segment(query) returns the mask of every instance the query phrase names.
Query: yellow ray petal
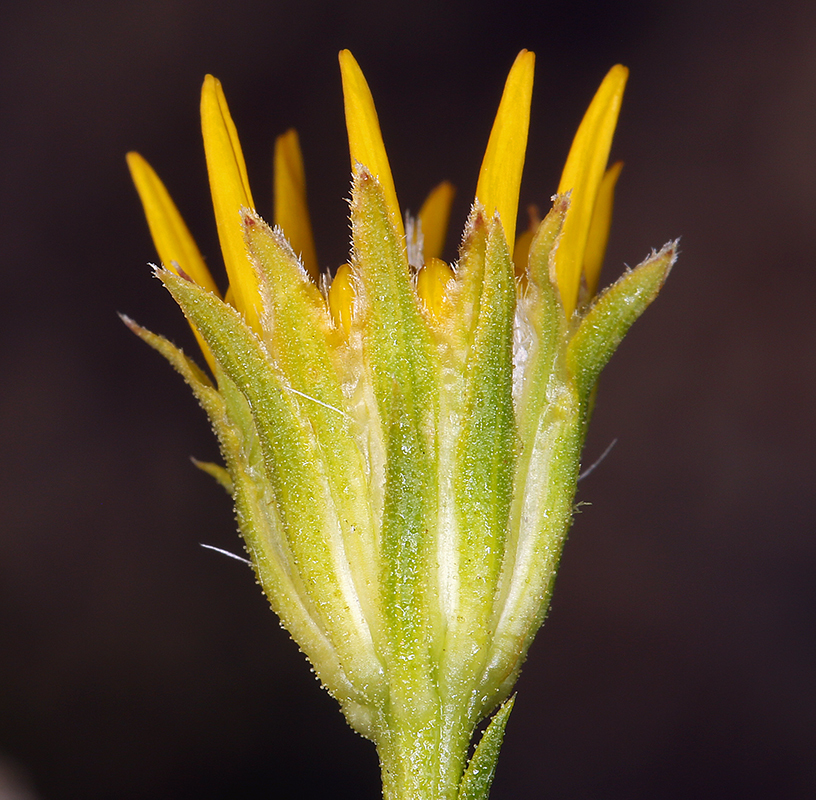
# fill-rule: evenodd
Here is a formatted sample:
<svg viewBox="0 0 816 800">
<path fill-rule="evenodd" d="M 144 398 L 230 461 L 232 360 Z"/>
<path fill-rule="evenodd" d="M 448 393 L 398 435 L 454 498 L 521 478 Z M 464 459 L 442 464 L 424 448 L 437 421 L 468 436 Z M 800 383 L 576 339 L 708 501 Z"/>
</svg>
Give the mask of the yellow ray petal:
<svg viewBox="0 0 816 800">
<path fill-rule="evenodd" d="M 142 202 L 150 231 L 160 260 L 167 270 L 187 276 L 200 286 L 220 297 L 217 287 L 190 232 L 165 187 L 148 162 L 136 152 L 129 152 L 126 157 L 133 181 Z M 215 372 L 215 362 L 209 347 L 195 326 L 189 323 L 201 350 L 211 370 Z"/>
<path fill-rule="evenodd" d="M 570 203 L 561 240 L 556 255 L 556 271 L 559 289 L 565 312 L 568 318 L 575 309 L 592 216 L 600 184 L 605 171 L 628 73 L 625 67 L 617 64 L 609 71 L 593 99 L 581 123 L 571 146 L 558 189 L 559 194 L 571 192 Z"/>
<path fill-rule="evenodd" d="M 305 173 L 302 155 L 297 134 L 293 128 L 276 138 L 274 156 L 274 224 L 281 228 L 295 253 L 300 255 L 304 267 L 315 281 L 318 277 L 318 268 L 312 228 L 307 206 Z"/>
<path fill-rule="evenodd" d="M 517 57 L 508 76 L 482 164 L 475 197 L 482 203 L 489 219 L 498 210 L 511 256 L 514 244 L 520 185 L 525 156 L 528 132 L 534 68 L 534 54 L 523 49 Z"/>
<path fill-rule="evenodd" d="M 404 237 L 404 229 L 392 175 L 382 137 L 377 114 L 369 87 L 357 62 L 348 50 L 342 50 L 339 55 L 343 89 L 346 123 L 348 134 L 352 171 L 358 162 L 366 167 L 377 179 L 381 187 L 393 222 L 400 237 Z"/>
<path fill-rule="evenodd" d="M 241 207 L 254 208 L 247 177 L 246 168 L 236 129 L 229 112 L 220 82 L 211 75 L 207 75 L 202 88 L 201 105 L 202 130 L 211 191 L 219 238 L 227 272 L 234 295 L 236 308 L 242 312 L 250 325 L 259 331 L 258 311 L 259 295 L 256 279 L 246 251 L 240 212 Z"/>
<path fill-rule="evenodd" d="M 161 262 L 166 268 L 178 273 L 176 265 L 199 285 L 219 296 L 218 290 L 195 242 L 177 208 L 159 177 L 145 159 L 137 152 L 129 152 L 126 157 L 130 172 L 143 206 L 152 238 Z"/>
<path fill-rule="evenodd" d="M 454 272 L 447 263 L 436 257 L 429 258 L 417 275 L 416 293 L 424 303 L 426 308 L 436 322 L 441 318 L 443 306 L 449 281 L 454 278 Z"/>
<path fill-rule="evenodd" d="M 607 245 L 611 224 L 614 201 L 614 190 L 623 165 L 623 161 L 618 161 L 606 171 L 600 184 L 590 226 L 584 258 L 584 273 L 589 298 L 593 297 L 596 293 Z"/>
<path fill-rule="evenodd" d="M 418 218 L 421 224 L 423 236 L 423 257 L 426 262 L 434 258 L 439 259 L 442 254 L 446 238 L 451 206 L 455 193 L 455 188 L 449 181 L 443 181 L 431 191 L 419 211 Z"/>
</svg>

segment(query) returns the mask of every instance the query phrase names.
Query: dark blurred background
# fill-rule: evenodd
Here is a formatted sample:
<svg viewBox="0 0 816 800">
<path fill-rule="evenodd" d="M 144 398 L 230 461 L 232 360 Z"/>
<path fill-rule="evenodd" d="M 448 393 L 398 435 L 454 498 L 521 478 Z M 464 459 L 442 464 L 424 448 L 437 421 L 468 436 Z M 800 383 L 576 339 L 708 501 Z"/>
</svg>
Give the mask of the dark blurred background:
<svg viewBox="0 0 816 800">
<path fill-rule="evenodd" d="M 291 125 L 300 130 L 321 263 L 333 267 L 346 258 L 349 171 L 336 52 L 351 48 L 372 85 L 402 205 L 416 210 L 430 186 L 447 177 L 459 187 L 447 257 L 452 259 L 504 79 L 520 47 L 537 52 L 537 74 L 522 203 L 547 203 L 581 115 L 608 67 L 620 60 L 633 70 L 612 155 L 624 161 L 605 280 L 680 234 L 682 255 L 660 299 L 636 325 L 605 373 L 585 457 L 589 463 L 616 437 L 613 453 L 579 488 L 583 506 L 568 543 L 551 610 L 523 672 L 493 793 L 501 798 L 807 798 L 816 796 L 816 545 L 814 485 L 816 141 L 816 4 L 739 1 L 629 2 L 278 2 L 29 0 L 0 10 L 1 245 L 5 298 L 0 324 L 0 768 L 19 789 L 0 789 L 0 798 L 377 798 L 380 783 L 374 748 L 351 732 L 269 609 L 245 566 L 198 546 L 201 542 L 241 552 L 229 500 L 187 457 L 218 458 L 208 423 L 179 377 L 117 320 L 117 310 L 195 350 L 187 326 L 146 265 L 156 257 L 123 156 L 137 148 L 162 175 L 212 265 L 219 263 L 197 116 L 200 82 L 207 71 L 221 78 L 241 136 L 259 211 L 270 213 L 272 139 Z"/>
</svg>

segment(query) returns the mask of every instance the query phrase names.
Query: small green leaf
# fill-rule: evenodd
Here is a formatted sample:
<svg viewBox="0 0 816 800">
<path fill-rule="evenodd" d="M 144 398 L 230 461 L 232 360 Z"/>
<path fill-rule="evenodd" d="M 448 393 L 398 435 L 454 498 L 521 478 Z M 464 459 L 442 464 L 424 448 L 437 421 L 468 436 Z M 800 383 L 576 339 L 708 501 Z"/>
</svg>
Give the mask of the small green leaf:
<svg viewBox="0 0 816 800">
<path fill-rule="evenodd" d="M 448 308 L 449 323 L 452 336 L 458 350 L 464 350 L 470 343 L 479 313 L 484 280 L 486 247 L 488 230 L 483 208 L 477 201 L 467 221 L 460 250 L 460 257 L 456 270 L 454 283 L 450 284 L 447 291 L 450 297 Z"/>
<path fill-rule="evenodd" d="M 412 414 L 396 383 L 390 405 L 391 415 L 384 427 L 386 447 L 385 482 L 382 534 L 382 545 L 384 558 L 387 617 L 394 629 L 394 646 L 410 658 L 415 658 L 417 650 L 422 650 L 424 621 L 427 616 L 424 600 L 424 586 L 428 577 L 422 569 L 422 546 L 426 525 L 430 475 L 425 471 L 426 457 L 423 443 L 413 423 Z"/>
<path fill-rule="evenodd" d="M 292 556 L 293 566 L 313 604 L 313 612 L 336 648 L 350 681 L 362 691 L 377 691 L 381 670 L 366 621 L 361 613 L 353 588 L 347 581 L 347 557 L 328 478 L 326 464 L 321 455 L 308 415 L 302 408 L 299 397 L 288 391 L 288 383 L 276 364 L 270 360 L 262 343 L 237 311 L 195 284 L 166 271 L 159 271 L 159 276 L 188 317 L 204 337 L 219 367 L 245 399 L 261 448 L 268 495 L 263 501 L 269 504 L 274 524 L 279 525 Z M 276 557 L 274 544 L 266 543 L 271 558 Z M 227 384 L 219 388 L 226 399 Z M 255 480 L 262 485 L 266 482 L 259 474 Z M 241 423 L 241 429 L 249 428 L 251 424 Z"/>
<path fill-rule="evenodd" d="M 291 556 L 273 502 L 257 481 L 258 471 L 263 469 L 260 447 L 246 400 L 229 378 L 222 374 L 218 364 L 219 392 L 213 387 L 208 377 L 180 350 L 163 337 L 153 333 L 123 315 L 122 320 L 135 334 L 165 357 L 192 388 L 198 400 L 207 413 L 217 434 L 231 478 L 232 495 L 241 532 L 250 553 L 259 580 L 274 611 L 314 666 L 320 680 L 342 705 L 351 724 L 364 735 L 371 735 L 371 728 L 366 726 L 365 708 L 359 705 L 364 699 L 348 678 L 336 650 L 319 621 L 319 615 L 298 574 L 290 565 Z"/>
<path fill-rule="evenodd" d="M 529 277 L 538 286 L 542 288 L 549 287 L 557 292 L 557 285 L 555 271 L 555 255 L 569 206 L 569 197 L 564 195 L 557 195 L 553 202 L 553 207 L 539 225 L 531 242 L 529 251 L 528 264 Z"/>
<path fill-rule="evenodd" d="M 528 329 L 527 358 L 518 405 L 519 429 L 522 445 L 522 459 L 528 458 L 537 431 L 539 418 L 549 404 L 548 392 L 560 345 L 566 330 L 566 321 L 555 281 L 555 254 L 569 203 L 566 196 L 557 196 L 551 209 L 539 226 L 531 243 L 528 262 L 529 283 L 526 291 L 520 300 L 520 330 Z"/>
<path fill-rule="evenodd" d="M 481 670 L 491 634 L 490 626 L 495 589 L 501 567 L 513 488 L 513 476 L 517 442 L 512 390 L 513 354 L 513 324 L 516 296 L 513 268 L 502 227 L 496 218 L 489 224 L 484 266 L 484 278 L 478 314 L 464 369 L 464 395 L 461 408 L 463 422 L 455 453 L 453 478 L 459 539 L 457 543 L 458 594 L 456 612 L 448 621 L 443 660 L 443 681 L 445 692 L 462 697 L 471 695 L 469 688 L 474 672 Z"/>
<path fill-rule="evenodd" d="M 154 333 L 139 325 L 133 320 L 125 315 L 120 314 L 120 318 L 127 327 L 146 343 L 162 355 L 178 371 L 193 390 L 198 399 L 201 390 L 208 389 L 213 389 L 212 383 L 207 375 L 189 358 L 184 354 L 182 350 L 171 343 L 164 337 Z"/>
<path fill-rule="evenodd" d="M 262 317 L 264 342 L 272 359 L 286 379 L 288 392 L 294 395 L 309 421 L 330 490 L 348 560 L 356 565 L 351 575 L 364 614 L 373 632 L 378 631 L 380 611 L 379 580 L 380 567 L 379 546 L 368 496 L 368 483 L 363 455 L 354 437 L 346 400 L 337 371 L 336 349 L 331 342 L 333 332 L 325 300 L 317 287 L 301 266 L 280 229 L 272 229 L 254 212 L 245 210 L 243 214 L 244 234 L 248 252 L 257 276 L 262 299 Z"/>
<path fill-rule="evenodd" d="M 222 486 L 229 495 L 233 495 L 233 483 L 228 471 L 218 463 L 201 461 L 191 457 L 193 463 L 197 468 L 211 477 Z"/>
<path fill-rule="evenodd" d="M 499 708 L 493 717 L 484 732 L 465 771 L 459 787 L 458 800 L 487 800 L 494 776 L 507 722 L 515 701 L 515 694 Z"/>
<path fill-rule="evenodd" d="M 412 739 L 428 731 L 428 716 L 436 713 L 432 682 L 430 604 L 428 599 L 430 572 L 426 567 L 428 522 L 433 488 L 430 474 L 427 470 L 427 454 L 406 399 L 395 383 L 389 407 L 391 416 L 384 426 L 386 449 L 385 481 L 382 534 L 384 615 L 388 627 L 389 671 L 391 712 L 396 724 Z"/>
<path fill-rule="evenodd" d="M 431 342 L 430 331 L 423 317 L 412 281 L 404 244 L 398 237 L 378 182 L 365 168 L 360 167 L 353 180 L 351 210 L 354 272 L 359 278 L 355 312 L 362 328 L 364 359 L 370 371 L 382 421 L 390 418 L 388 407 L 393 395 L 393 385 L 397 383 L 407 409 L 416 415 L 416 425 L 429 433 L 435 426 L 437 365 Z"/>
<path fill-rule="evenodd" d="M 582 402 L 586 402 L 600 372 L 618 346 L 633 323 L 656 297 L 676 259 L 677 241 L 666 245 L 658 252 L 653 254 L 633 270 L 626 273 L 600 296 L 588 310 L 569 344 L 567 354 L 567 366 L 575 379 Z"/>
</svg>

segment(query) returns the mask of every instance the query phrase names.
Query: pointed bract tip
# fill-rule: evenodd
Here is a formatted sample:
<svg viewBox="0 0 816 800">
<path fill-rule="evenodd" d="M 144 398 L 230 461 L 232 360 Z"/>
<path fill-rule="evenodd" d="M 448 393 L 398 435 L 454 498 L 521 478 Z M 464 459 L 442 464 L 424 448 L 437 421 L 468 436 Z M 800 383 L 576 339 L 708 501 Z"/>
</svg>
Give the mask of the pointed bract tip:
<svg viewBox="0 0 816 800">
<path fill-rule="evenodd" d="M 125 314 L 117 311 L 117 314 L 120 319 L 131 331 L 135 333 L 140 330 L 140 326 L 131 318 Z"/>
<path fill-rule="evenodd" d="M 354 195 L 361 191 L 365 191 L 374 186 L 378 186 L 382 189 L 382 185 L 375 175 L 363 164 L 359 162 L 355 162 L 352 177 L 352 197 L 351 202 L 354 203 Z"/>
<path fill-rule="evenodd" d="M 661 286 L 664 284 L 679 256 L 679 249 L 680 237 L 667 243 L 657 252 L 652 255 L 656 260 L 667 259 L 668 263 L 665 270 Z"/>
<path fill-rule="evenodd" d="M 376 181 L 376 177 L 372 173 L 365 164 L 355 160 L 353 171 L 353 178 L 360 182 L 367 182 L 371 180 Z"/>
<path fill-rule="evenodd" d="M 477 198 L 472 204 L 470 212 L 466 221 L 461 240 L 461 246 L 466 248 L 467 244 L 478 231 L 483 231 L 487 226 L 486 214 L 483 206 Z"/>
<path fill-rule="evenodd" d="M 562 194 L 556 194 L 551 197 L 552 207 L 558 214 L 565 214 L 569 209 L 571 200 L 569 192 Z"/>
</svg>

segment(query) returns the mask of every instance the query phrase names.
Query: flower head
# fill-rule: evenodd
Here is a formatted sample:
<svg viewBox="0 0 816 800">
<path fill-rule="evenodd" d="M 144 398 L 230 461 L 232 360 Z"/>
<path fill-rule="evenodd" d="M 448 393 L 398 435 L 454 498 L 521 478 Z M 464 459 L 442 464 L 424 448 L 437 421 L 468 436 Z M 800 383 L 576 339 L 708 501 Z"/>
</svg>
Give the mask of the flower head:
<svg viewBox="0 0 816 800">
<path fill-rule="evenodd" d="M 516 238 L 516 219 L 528 131 L 534 56 L 522 50 L 511 69 L 490 137 L 456 264 L 440 260 L 453 191 L 446 182 L 432 192 L 416 219 L 403 219 L 373 100 L 357 61 L 345 50 L 340 57 L 352 170 L 352 253 L 332 278 L 320 277 L 306 204 L 304 170 L 297 137 L 291 130 L 276 141 L 274 228 L 255 212 L 239 140 L 219 82 L 208 75 L 202 91 L 202 127 L 217 227 L 230 286 L 223 299 L 170 196 L 146 162 L 134 153 L 127 157 L 164 268 L 156 271 L 193 326 L 215 381 L 168 341 L 127 321 L 138 334 L 165 355 L 190 384 L 217 431 L 227 468 L 208 467 L 231 492 L 252 564 L 271 604 L 357 730 L 378 744 L 386 797 L 485 797 L 510 704 L 496 714 L 468 765 L 467 752 L 476 724 L 508 699 L 527 649 L 546 611 L 561 548 L 569 526 L 590 397 L 598 374 L 635 318 L 656 296 L 675 258 L 674 244 L 654 254 L 598 297 L 594 296 L 610 223 L 614 187 L 621 165 L 606 166 L 627 72 L 618 65 L 605 77 L 575 137 L 551 211 Z"/>
</svg>

